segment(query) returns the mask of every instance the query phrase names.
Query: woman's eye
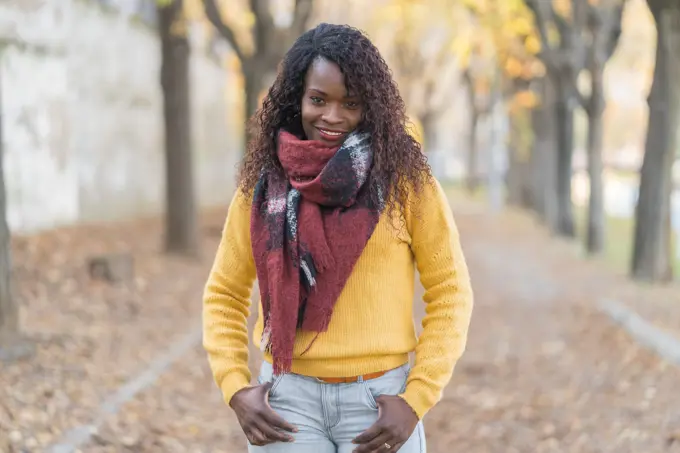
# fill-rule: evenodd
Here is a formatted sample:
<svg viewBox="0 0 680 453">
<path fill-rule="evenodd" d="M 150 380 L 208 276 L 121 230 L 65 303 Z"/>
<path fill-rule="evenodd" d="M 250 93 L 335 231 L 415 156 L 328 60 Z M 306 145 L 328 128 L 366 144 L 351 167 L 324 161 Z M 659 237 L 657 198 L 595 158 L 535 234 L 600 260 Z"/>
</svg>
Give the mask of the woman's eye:
<svg viewBox="0 0 680 453">
<path fill-rule="evenodd" d="M 319 104 L 323 103 L 323 99 L 320 98 L 315 96 L 310 97 L 310 101 L 311 100 L 313 104 Z"/>
<path fill-rule="evenodd" d="M 346 103 L 346 107 L 350 109 L 355 109 L 359 107 L 359 103 L 357 102 L 351 101 Z"/>
</svg>

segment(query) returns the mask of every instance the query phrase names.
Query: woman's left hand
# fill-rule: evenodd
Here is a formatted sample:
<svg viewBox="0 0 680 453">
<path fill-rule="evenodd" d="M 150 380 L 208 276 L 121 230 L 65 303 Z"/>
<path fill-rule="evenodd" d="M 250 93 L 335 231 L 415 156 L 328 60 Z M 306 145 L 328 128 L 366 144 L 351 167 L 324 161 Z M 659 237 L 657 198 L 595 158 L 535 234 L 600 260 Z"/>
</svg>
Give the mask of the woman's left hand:
<svg viewBox="0 0 680 453">
<path fill-rule="evenodd" d="M 357 453 L 392 453 L 398 451 L 409 438 L 414 431 L 419 421 L 418 417 L 410 406 L 400 396 L 382 395 L 376 398 L 379 412 L 378 420 L 369 428 L 353 440 L 353 443 L 360 445 L 353 451 Z"/>
</svg>

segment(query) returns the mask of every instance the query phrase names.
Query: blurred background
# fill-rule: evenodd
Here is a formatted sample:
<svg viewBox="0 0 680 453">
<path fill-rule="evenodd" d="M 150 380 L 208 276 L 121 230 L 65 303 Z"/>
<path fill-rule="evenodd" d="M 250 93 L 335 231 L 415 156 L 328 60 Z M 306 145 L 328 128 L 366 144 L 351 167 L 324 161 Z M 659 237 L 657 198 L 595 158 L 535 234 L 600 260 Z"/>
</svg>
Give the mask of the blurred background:
<svg viewBox="0 0 680 453">
<path fill-rule="evenodd" d="M 676 0 L 64 0 L 3 0 L 0 11 L 0 452 L 244 452 L 245 440 L 212 380 L 200 342 L 201 293 L 216 249 L 246 139 L 245 120 L 256 111 L 286 50 L 301 33 L 321 22 L 348 23 L 366 32 L 387 59 L 406 103 L 412 129 L 449 196 L 477 292 L 468 348 L 439 404 L 425 419 L 430 452 L 680 452 L 680 285 L 680 2 Z M 420 288 L 413 308 L 417 320 L 423 313 Z M 261 360 L 256 350 L 250 355 L 253 371 Z"/>
</svg>

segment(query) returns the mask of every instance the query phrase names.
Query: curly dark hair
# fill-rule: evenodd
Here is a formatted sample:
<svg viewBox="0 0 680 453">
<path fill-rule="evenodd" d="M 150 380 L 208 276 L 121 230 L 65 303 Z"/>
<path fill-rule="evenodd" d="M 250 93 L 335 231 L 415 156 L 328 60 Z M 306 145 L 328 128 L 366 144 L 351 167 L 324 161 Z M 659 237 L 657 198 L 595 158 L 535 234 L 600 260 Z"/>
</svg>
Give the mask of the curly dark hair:
<svg viewBox="0 0 680 453">
<path fill-rule="evenodd" d="M 409 126 L 405 112 L 405 106 L 389 68 L 377 49 L 362 32 L 350 26 L 323 23 L 301 35 L 287 53 L 281 63 L 277 77 L 264 100 L 261 108 L 250 121 L 253 139 L 248 144 L 247 151 L 239 172 L 239 188 L 250 194 L 263 172 L 276 172 L 283 175 L 283 170 L 278 159 L 276 149 L 276 139 L 279 130 L 283 128 L 295 133 L 301 133 L 302 129 L 299 113 L 304 92 L 307 70 L 316 59 L 323 58 L 337 64 L 345 76 L 347 88 L 361 97 L 364 108 L 363 117 L 357 129 L 371 133 L 374 159 L 369 180 L 371 200 L 378 206 L 380 196 L 384 197 L 385 207 L 390 213 L 397 207 L 401 212 L 408 202 L 412 190 L 418 191 L 431 175 L 431 171 L 420 145 L 408 132 Z"/>
</svg>

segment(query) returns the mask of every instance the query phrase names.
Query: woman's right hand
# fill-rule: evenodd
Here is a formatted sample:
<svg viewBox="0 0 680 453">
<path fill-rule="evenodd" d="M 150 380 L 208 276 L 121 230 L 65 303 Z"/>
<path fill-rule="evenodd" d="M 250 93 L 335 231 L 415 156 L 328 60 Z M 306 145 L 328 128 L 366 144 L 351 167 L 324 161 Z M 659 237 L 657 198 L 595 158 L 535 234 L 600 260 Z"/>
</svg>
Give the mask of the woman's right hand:
<svg viewBox="0 0 680 453">
<path fill-rule="evenodd" d="M 269 404 L 268 400 L 271 383 L 247 387 L 234 394 L 230 403 L 249 442 L 256 446 L 262 446 L 277 442 L 293 442 L 294 438 L 285 432 L 295 433 L 297 429 L 275 413 Z"/>
</svg>

